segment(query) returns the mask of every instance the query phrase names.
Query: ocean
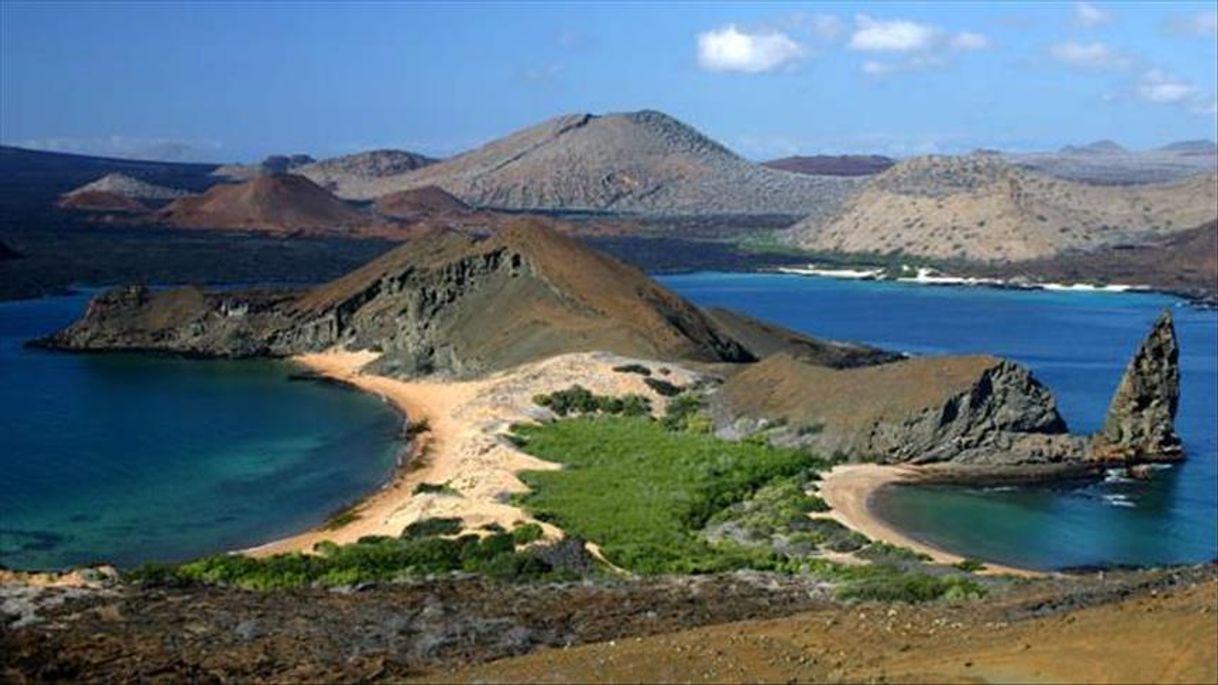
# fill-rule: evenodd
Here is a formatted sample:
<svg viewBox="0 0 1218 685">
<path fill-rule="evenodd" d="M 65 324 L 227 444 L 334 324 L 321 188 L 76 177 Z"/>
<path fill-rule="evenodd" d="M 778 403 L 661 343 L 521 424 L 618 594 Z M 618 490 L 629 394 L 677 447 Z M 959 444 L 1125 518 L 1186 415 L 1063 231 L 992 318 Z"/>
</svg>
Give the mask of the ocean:
<svg viewBox="0 0 1218 685">
<path fill-rule="evenodd" d="M 898 486 L 882 490 L 873 501 L 875 513 L 915 538 L 958 554 L 1027 568 L 1050 569 L 1200 562 L 1218 558 L 1218 313 L 1189 307 L 1176 298 L 1155 294 L 1070 293 L 959 287 L 933 287 L 887 282 L 857 282 L 789 275 L 699 273 L 661 278 L 668 287 L 701 305 L 731 307 L 812 335 L 868 343 L 913 354 L 993 353 L 1023 363 L 1056 394 L 1060 410 L 1073 432 L 1097 431 L 1126 363 L 1164 307 L 1172 310 L 1181 346 L 1182 399 L 1176 424 L 1189 458 L 1184 464 L 1156 472 L 1152 481 L 1128 481 L 1116 475 L 1101 482 L 1010 488 Z"/>
<path fill-rule="evenodd" d="M 400 415 L 378 398 L 331 384 L 290 380 L 297 367 L 278 361 L 206 361 L 127 353 L 75 354 L 23 348 L 23 342 L 68 324 L 81 314 L 89 296 L 79 295 L 0 303 L 0 566 L 23 569 L 59 569 L 102 561 L 128 568 L 149 561 L 170 562 L 251 546 L 308 529 L 385 482 L 402 450 Z"/>
</svg>

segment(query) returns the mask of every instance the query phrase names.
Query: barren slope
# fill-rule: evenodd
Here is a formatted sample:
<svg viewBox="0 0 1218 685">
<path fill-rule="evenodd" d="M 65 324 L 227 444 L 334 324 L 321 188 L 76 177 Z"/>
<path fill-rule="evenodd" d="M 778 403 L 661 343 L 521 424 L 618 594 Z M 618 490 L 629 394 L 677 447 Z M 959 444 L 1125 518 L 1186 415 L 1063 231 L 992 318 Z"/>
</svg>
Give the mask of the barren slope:
<svg viewBox="0 0 1218 685">
<path fill-rule="evenodd" d="M 159 214 L 166 223 L 183 227 L 230 229 L 266 229 L 287 231 L 306 230 L 338 231 L 361 223 L 368 223 L 369 219 L 306 178 L 293 175 L 261 175 L 240 184 L 218 184 L 201 195 L 177 199 Z"/>
<path fill-rule="evenodd" d="M 402 174 L 435 163 L 435 159 L 415 153 L 401 150 L 384 149 L 370 151 L 328 159 L 296 167 L 293 172 L 309 179 L 340 196 L 348 196 L 351 190 L 372 179 Z"/>
<path fill-rule="evenodd" d="M 851 179 L 790 174 L 752 164 L 688 126 L 654 110 L 598 116 L 583 114 L 562 116 L 512 134 L 464 154 L 406 174 L 375 179 L 342 189 L 347 197 L 371 198 L 409 188 L 436 185 L 474 206 L 495 208 L 634 212 L 662 214 L 818 214 L 836 206 L 856 182 Z"/>
<path fill-rule="evenodd" d="M 1185 230 L 1213 219 L 1218 212 L 1218 177 L 1211 175 L 1160 185 L 1122 186 L 1095 186 L 1045 177 L 1014 167 L 993 154 L 958 157 L 926 157 L 907 160 L 876 177 L 839 214 L 828 220 L 809 218 L 791 230 L 798 244 L 811 249 L 863 253 L 902 253 L 929 257 L 995 261 L 1015 261 L 1049 256 L 1068 250 L 1091 250 L 1104 245 Z"/>
</svg>

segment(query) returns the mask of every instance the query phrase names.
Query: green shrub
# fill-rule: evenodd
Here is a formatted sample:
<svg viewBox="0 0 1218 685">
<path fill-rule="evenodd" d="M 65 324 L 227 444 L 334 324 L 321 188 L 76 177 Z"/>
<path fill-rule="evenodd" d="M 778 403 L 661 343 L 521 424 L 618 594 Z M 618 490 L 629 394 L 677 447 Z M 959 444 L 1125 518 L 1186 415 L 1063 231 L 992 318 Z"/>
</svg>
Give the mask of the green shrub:
<svg viewBox="0 0 1218 685">
<path fill-rule="evenodd" d="M 919 563 L 928 561 L 932 559 L 929 555 L 904 547 L 881 541 L 874 541 L 859 553 L 859 557 L 878 563 Z"/>
<path fill-rule="evenodd" d="M 664 427 L 673 431 L 684 431 L 690 428 L 698 428 L 705 424 L 701 419 L 697 418 L 701 413 L 706 401 L 702 396 L 691 393 L 687 393 L 677 396 L 668 402 L 665 415 L 662 421 Z M 690 432 L 710 432 L 694 430 Z"/>
<path fill-rule="evenodd" d="M 965 572 L 972 573 L 984 570 L 986 567 L 984 563 L 975 559 L 967 558 L 955 564 L 955 567 Z"/>
<path fill-rule="evenodd" d="M 432 494 L 452 496 L 460 496 L 460 492 L 454 488 L 447 482 L 439 484 L 429 483 L 419 483 L 413 491 L 413 494 Z"/>
<path fill-rule="evenodd" d="M 579 385 L 573 385 L 569 388 L 548 394 L 538 394 L 533 399 L 535 404 L 548 408 L 559 416 L 602 414 L 637 416 L 650 414 L 650 399 L 636 394 L 631 394 L 620 397 L 597 395 Z"/>
<path fill-rule="evenodd" d="M 534 523 L 526 523 L 513 529 L 511 534 L 513 541 L 516 545 L 526 545 L 542 538 L 544 534 L 542 527 L 538 524 Z"/>
<path fill-rule="evenodd" d="M 403 538 L 420 538 L 439 535 L 455 535 L 463 529 L 462 518 L 426 518 L 415 521 L 406 526 L 402 534 Z"/>
</svg>

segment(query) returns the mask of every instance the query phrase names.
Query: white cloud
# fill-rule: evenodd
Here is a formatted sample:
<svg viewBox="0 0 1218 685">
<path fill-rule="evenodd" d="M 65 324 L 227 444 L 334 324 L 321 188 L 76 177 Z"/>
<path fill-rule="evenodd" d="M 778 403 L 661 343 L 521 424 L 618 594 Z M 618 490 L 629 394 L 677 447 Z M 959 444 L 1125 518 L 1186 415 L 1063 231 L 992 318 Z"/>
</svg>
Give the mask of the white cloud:
<svg viewBox="0 0 1218 685">
<path fill-rule="evenodd" d="M 934 46 L 942 32 L 937 27 L 908 20 L 877 20 L 865 14 L 859 14 L 854 17 L 856 26 L 849 43 L 849 47 L 854 50 L 884 52 L 908 52 L 928 49 Z"/>
<path fill-rule="evenodd" d="M 1213 38 L 1218 37 L 1218 11 L 1207 11 L 1184 17 L 1177 17 L 1170 19 L 1167 23 L 1167 29 L 1169 33 L 1186 36 L 1204 38 Z"/>
<path fill-rule="evenodd" d="M 1094 28 L 1111 22 L 1113 18 L 1111 13 L 1101 9 L 1093 4 L 1088 2 L 1077 2 L 1075 5 L 1075 24 L 1084 28 Z"/>
<path fill-rule="evenodd" d="M 1193 108 L 1193 112 L 1200 115 L 1212 117 L 1218 116 L 1218 99 L 1212 99 L 1208 105 L 1199 105 Z"/>
<path fill-rule="evenodd" d="M 1052 45 L 1049 50 L 1051 55 L 1057 60 L 1072 66 L 1088 68 L 1123 68 L 1130 64 L 1130 60 L 1103 43 L 1098 42 L 1080 43 L 1071 41 Z"/>
<path fill-rule="evenodd" d="M 984 35 L 979 33 L 967 31 L 963 31 L 956 34 L 950 39 L 949 44 L 952 49 L 963 51 L 973 51 L 982 50 L 988 48 L 990 44 L 988 38 Z"/>
<path fill-rule="evenodd" d="M 722 28 L 701 33 L 697 38 L 697 58 L 700 66 L 707 71 L 732 71 L 755 73 L 770 71 L 795 62 L 805 54 L 804 48 L 784 33 L 776 31 L 745 32 L 732 23 Z"/>
<path fill-rule="evenodd" d="M 1144 100 L 1155 103 L 1172 104 L 1195 102 L 1200 95 L 1200 89 L 1194 85 L 1172 74 L 1159 69 L 1152 69 L 1143 74 L 1137 89 L 1138 93 Z"/>
</svg>

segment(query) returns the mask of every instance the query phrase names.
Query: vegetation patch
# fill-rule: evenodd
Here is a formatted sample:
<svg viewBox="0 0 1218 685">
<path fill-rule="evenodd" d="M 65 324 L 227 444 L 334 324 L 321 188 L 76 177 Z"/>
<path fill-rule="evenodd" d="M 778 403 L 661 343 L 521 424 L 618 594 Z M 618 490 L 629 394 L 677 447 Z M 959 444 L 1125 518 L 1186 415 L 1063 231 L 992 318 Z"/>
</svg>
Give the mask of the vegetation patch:
<svg viewBox="0 0 1218 685">
<path fill-rule="evenodd" d="M 982 562 L 975 559 L 967 558 L 953 565 L 957 568 L 968 573 L 972 573 L 982 571 L 986 569 L 986 565 Z"/>
<path fill-rule="evenodd" d="M 932 560 L 929 555 L 915 551 L 909 548 L 880 541 L 872 542 L 872 543 L 858 553 L 857 556 L 876 563 L 884 563 L 898 565 L 904 563 L 920 563 Z"/>
<path fill-rule="evenodd" d="M 597 395 L 577 384 L 566 389 L 547 394 L 536 395 L 533 399 L 535 404 L 549 409 L 559 416 L 601 414 L 629 416 L 647 416 L 651 410 L 650 400 L 642 395 L 631 394 L 620 397 Z"/>
<path fill-rule="evenodd" d="M 724 441 L 702 433 L 666 429 L 666 424 L 639 417 L 583 417 L 540 426 L 517 426 L 517 438 L 527 451 L 545 460 L 562 463 L 566 468 L 557 471 L 527 472 L 520 475 L 532 491 L 518 497 L 518 502 L 540 520 L 553 522 L 568 534 L 597 542 L 610 562 L 638 573 L 702 573 L 744 568 L 781 569 L 785 560 L 770 550 L 752 549 L 726 541 L 711 543 L 701 535 L 702 528 L 719 512 L 745 500 L 771 482 L 827 466 L 824 461 L 804 451 Z"/>
<path fill-rule="evenodd" d="M 646 376 L 650 376 L 651 372 L 649 368 L 643 365 L 635 363 L 613 366 L 613 371 L 620 373 L 631 373 Z"/>
<path fill-rule="evenodd" d="M 462 519 L 453 517 L 454 518 L 428 518 L 420 519 L 406 526 L 402 534 L 403 538 L 422 538 L 431 536 L 450 535 L 457 535 L 462 531 L 463 527 Z"/>
<path fill-rule="evenodd" d="M 431 483 L 420 483 L 414 488 L 413 493 L 417 495 L 424 494 L 431 494 L 447 496 L 461 496 L 459 491 L 454 488 L 447 482 L 439 484 Z"/>
</svg>

